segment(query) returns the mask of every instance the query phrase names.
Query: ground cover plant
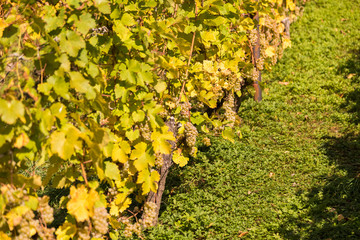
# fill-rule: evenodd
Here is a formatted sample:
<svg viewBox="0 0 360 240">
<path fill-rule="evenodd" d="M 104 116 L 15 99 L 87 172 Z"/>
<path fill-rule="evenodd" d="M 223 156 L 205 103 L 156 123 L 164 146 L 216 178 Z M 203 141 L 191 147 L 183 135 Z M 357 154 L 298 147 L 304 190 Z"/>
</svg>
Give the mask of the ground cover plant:
<svg viewBox="0 0 360 240">
<path fill-rule="evenodd" d="M 202 144 L 199 148 L 199 154 L 184 170 L 178 171 L 170 176 L 160 218 L 161 224 L 148 234 L 147 239 L 310 239 L 360 239 L 360 233 L 360 178 L 360 139 L 359 135 L 360 103 L 360 1 L 315 0 L 307 3 L 303 17 L 291 26 L 292 48 L 286 50 L 284 57 L 275 67 L 271 74 L 265 75 L 264 98 L 261 103 L 257 103 L 250 97 L 244 100 L 240 108 L 239 114 L 242 120 L 241 139 L 233 144 L 213 137 L 210 148 Z"/>
</svg>

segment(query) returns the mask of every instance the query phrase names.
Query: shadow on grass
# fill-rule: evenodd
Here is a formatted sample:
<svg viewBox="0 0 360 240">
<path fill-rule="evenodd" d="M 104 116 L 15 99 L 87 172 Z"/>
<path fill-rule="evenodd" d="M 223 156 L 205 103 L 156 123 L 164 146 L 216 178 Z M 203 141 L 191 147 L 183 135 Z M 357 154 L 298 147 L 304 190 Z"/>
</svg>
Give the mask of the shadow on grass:
<svg viewBox="0 0 360 240">
<path fill-rule="evenodd" d="M 340 106 L 351 114 L 348 124 L 347 129 L 343 131 L 340 137 L 327 136 L 322 139 L 326 142 L 321 146 L 331 163 L 333 163 L 336 167 L 335 171 L 325 176 L 321 176 L 321 181 L 326 180 L 326 184 L 313 187 L 308 194 L 303 210 L 297 217 L 288 217 L 285 222 L 278 230 L 284 239 L 320 239 L 329 240 L 360 239 L 360 140 L 359 129 L 356 125 L 360 123 L 360 50 L 351 51 L 352 58 L 344 63 L 338 70 L 338 74 L 349 78 L 354 89 L 343 96 L 345 103 Z"/>
</svg>

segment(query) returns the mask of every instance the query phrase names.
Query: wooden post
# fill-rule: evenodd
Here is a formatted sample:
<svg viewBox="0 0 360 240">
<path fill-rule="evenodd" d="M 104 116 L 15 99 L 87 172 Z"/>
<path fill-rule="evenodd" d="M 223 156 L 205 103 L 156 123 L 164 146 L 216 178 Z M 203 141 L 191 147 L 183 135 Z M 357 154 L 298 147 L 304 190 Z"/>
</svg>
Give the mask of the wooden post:
<svg viewBox="0 0 360 240">
<path fill-rule="evenodd" d="M 157 224 L 158 220 L 159 213 L 161 205 L 162 197 L 163 193 L 165 189 L 166 181 L 167 176 L 172 165 L 173 164 L 172 159 L 172 154 L 163 154 L 163 164 L 160 170 L 158 170 L 160 175 L 160 179 L 158 183 L 158 189 L 156 193 L 152 192 L 149 193 L 147 197 L 147 202 L 154 202 L 156 205 L 156 216 L 154 220 L 153 225 L 154 226 Z M 176 119 L 170 118 L 171 119 L 166 122 L 166 124 L 169 128 L 169 132 L 170 130 L 174 135 L 176 138 L 177 132 L 177 126 L 175 120 Z M 173 149 L 175 148 L 176 142 L 172 141 L 169 141 Z"/>
<path fill-rule="evenodd" d="M 256 80 L 255 81 L 253 85 L 255 89 L 255 97 L 254 95 L 255 101 L 260 102 L 262 99 L 262 92 L 261 88 L 259 84 L 261 81 L 261 71 L 258 70 L 256 65 L 257 63 L 257 61 L 260 57 L 260 38 L 259 19 L 259 13 L 257 12 L 254 19 L 257 21 L 257 41 L 254 47 L 253 46 L 254 64 L 259 73 L 258 79 Z M 255 1 L 258 2 L 258 0 Z"/>
</svg>

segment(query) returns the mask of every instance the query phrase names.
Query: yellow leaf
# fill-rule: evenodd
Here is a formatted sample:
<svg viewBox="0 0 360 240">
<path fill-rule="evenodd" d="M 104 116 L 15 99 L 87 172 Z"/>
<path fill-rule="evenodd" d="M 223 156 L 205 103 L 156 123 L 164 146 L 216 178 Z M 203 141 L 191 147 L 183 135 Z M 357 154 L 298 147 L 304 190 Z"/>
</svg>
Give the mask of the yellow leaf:
<svg viewBox="0 0 360 240">
<path fill-rule="evenodd" d="M 172 132 L 170 132 L 168 127 L 167 126 L 163 126 L 161 129 L 161 132 L 155 131 L 151 134 L 151 138 L 153 141 L 153 147 L 155 152 L 159 152 L 165 154 L 170 154 L 171 152 L 171 146 L 169 142 L 167 141 L 175 141 L 175 138 Z"/>
<path fill-rule="evenodd" d="M 186 63 L 175 57 L 171 57 L 170 56 L 169 61 L 168 63 L 170 67 L 174 69 L 178 69 L 186 65 Z"/>
<path fill-rule="evenodd" d="M 117 217 L 119 216 L 119 207 L 116 205 L 114 201 L 113 200 L 110 204 L 110 212 L 109 210 L 110 215 Z"/>
<path fill-rule="evenodd" d="M 124 163 L 128 161 L 128 157 L 126 153 L 123 148 L 122 149 L 119 145 L 115 145 L 113 148 L 112 153 L 112 157 L 113 161 L 118 161 L 122 163 Z"/>
<path fill-rule="evenodd" d="M 15 141 L 14 146 L 15 147 L 19 149 L 22 148 L 22 147 L 27 145 L 29 141 L 29 139 L 26 133 L 23 133 L 17 137 Z"/>
<path fill-rule="evenodd" d="M 2 37 L 4 29 L 7 27 L 7 24 L 4 19 L 0 19 L 0 39 Z"/>
<path fill-rule="evenodd" d="M 357 75 L 353 73 L 349 74 L 347 77 L 347 79 L 350 79 L 354 77 L 355 76 Z"/>
<path fill-rule="evenodd" d="M 278 24 L 278 28 L 277 26 L 278 32 L 282 33 L 283 31 L 284 33 L 285 28 L 285 25 L 283 24 Z"/>
<path fill-rule="evenodd" d="M 0 232 L 0 239 L 5 240 L 11 240 L 11 238 L 7 235 L 5 235 L 7 234 L 1 231 Z M 0 36 L 1 38 L 1 34 Z"/>
<path fill-rule="evenodd" d="M 296 6 L 292 0 L 286 0 L 286 4 L 287 8 L 291 11 L 295 11 Z"/>
<path fill-rule="evenodd" d="M 146 168 L 149 166 L 147 165 L 153 166 L 155 163 L 155 158 L 152 153 L 150 156 L 148 146 L 145 142 L 141 142 L 136 145 L 135 144 L 135 148 L 132 152 L 130 156 L 130 159 L 134 160 L 133 165 L 135 166 L 136 170 L 141 171 Z"/>
<path fill-rule="evenodd" d="M 209 31 L 201 31 L 200 34 L 202 40 L 206 42 L 213 42 L 217 41 L 217 38 L 219 33 L 217 31 L 213 31 L 211 30 Z"/>
<path fill-rule="evenodd" d="M 116 200 L 113 202 L 117 205 L 119 213 L 121 213 L 125 211 L 129 207 L 132 202 L 130 198 L 128 198 L 128 193 L 120 193 L 116 195 Z"/>
<path fill-rule="evenodd" d="M 173 156 L 173 161 L 181 167 L 185 166 L 187 163 L 189 159 L 190 158 L 188 158 L 184 156 L 183 155 L 181 151 L 181 149 L 176 149 L 178 150 L 174 151 Z"/>
<path fill-rule="evenodd" d="M 76 225 L 73 224 L 68 222 L 66 222 L 56 230 L 57 240 L 68 240 L 72 239 L 75 235 L 77 231 Z"/>
<path fill-rule="evenodd" d="M 289 47 L 291 47 L 291 40 L 288 38 L 283 38 L 282 42 L 283 41 L 282 45 L 283 43 L 283 48 L 285 49 Z"/>
<path fill-rule="evenodd" d="M 206 72 L 211 73 L 215 73 L 216 71 L 214 67 L 214 66 L 213 62 L 208 60 L 204 60 L 203 63 L 203 68 Z"/>
<path fill-rule="evenodd" d="M 265 51 L 265 53 L 268 57 L 272 57 L 276 54 L 275 49 L 273 46 L 269 46 Z"/>
<path fill-rule="evenodd" d="M 110 225 L 115 229 L 120 229 L 122 226 L 121 222 L 119 222 L 117 218 L 113 217 L 110 217 L 109 220 Z"/>
<path fill-rule="evenodd" d="M 88 192 L 84 185 L 83 185 L 79 188 L 75 188 L 73 185 L 70 189 L 70 198 L 71 198 L 67 204 L 67 208 L 69 213 L 74 216 L 78 222 L 81 222 L 89 219 L 89 217 L 93 216 L 93 207 L 95 202 L 99 200 L 99 198 L 98 194 L 95 190 L 91 189 L 89 193 Z"/>
<path fill-rule="evenodd" d="M 156 193 L 158 185 L 157 183 L 160 179 L 160 176 L 158 172 L 154 170 L 150 173 L 148 169 L 146 169 L 144 170 L 139 172 L 137 183 L 142 183 L 142 191 L 144 195 L 151 191 Z"/>
</svg>

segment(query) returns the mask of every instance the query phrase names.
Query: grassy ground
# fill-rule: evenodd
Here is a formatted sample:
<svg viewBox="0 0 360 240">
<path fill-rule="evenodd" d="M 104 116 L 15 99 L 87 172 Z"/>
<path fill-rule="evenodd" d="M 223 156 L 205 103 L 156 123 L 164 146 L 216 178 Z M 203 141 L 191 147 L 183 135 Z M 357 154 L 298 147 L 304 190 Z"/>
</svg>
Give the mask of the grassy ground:
<svg viewBox="0 0 360 240">
<path fill-rule="evenodd" d="M 146 239 L 238 239 L 339 239 L 360 239 L 360 48 L 360 0 L 312 0 L 307 6 L 303 17 L 292 26 L 293 48 L 286 50 L 283 58 L 265 79 L 267 83 L 263 101 L 257 104 L 250 98 L 244 101 L 240 110 L 240 117 L 244 120 L 241 129 L 243 138 L 233 144 L 219 139 L 212 139 L 213 145 L 209 148 L 201 147 L 199 157 L 182 169 L 174 169 L 169 179 L 160 219 L 161 224 L 146 235 Z M 285 81 L 288 85 L 278 84 Z"/>
</svg>

